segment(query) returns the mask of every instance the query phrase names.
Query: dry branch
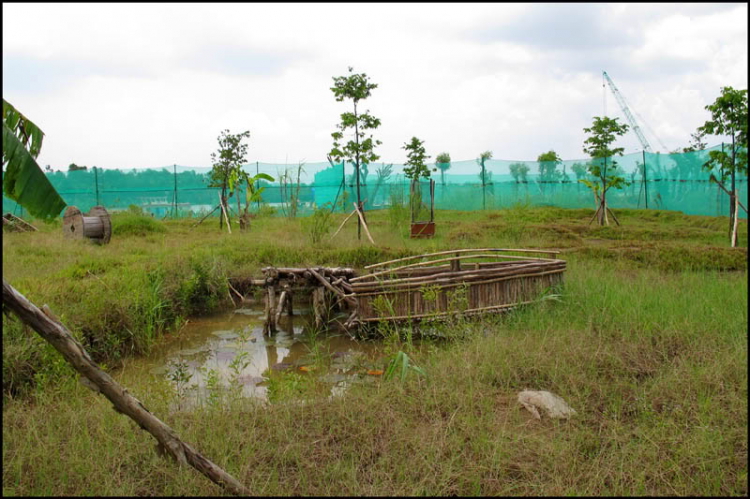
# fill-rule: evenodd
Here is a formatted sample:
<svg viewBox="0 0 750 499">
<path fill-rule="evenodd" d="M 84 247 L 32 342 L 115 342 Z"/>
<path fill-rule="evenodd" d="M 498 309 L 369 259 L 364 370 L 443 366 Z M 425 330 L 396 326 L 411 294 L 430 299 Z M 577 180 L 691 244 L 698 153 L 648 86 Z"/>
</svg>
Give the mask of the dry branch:
<svg viewBox="0 0 750 499">
<path fill-rule="evenodd" d="M 148 411 L 143 404 L 107 374 L 99 368 L 82 346 L 61 323 L 50 318 L 3 279 L 3 304 L 13 311 L 22 321 L 33 329 L 56 349 L 84 378 L 90 382 L 113 404 L 115 411 L 125 414 L 155 438 L 163 448 L 181 464 L 189 464 L 217 484 L 236 495 L 249 495 L 250 491 L 234 478 L 196 451 L 189 445 L 181 440 L 172 429 Z"/>
</svg>

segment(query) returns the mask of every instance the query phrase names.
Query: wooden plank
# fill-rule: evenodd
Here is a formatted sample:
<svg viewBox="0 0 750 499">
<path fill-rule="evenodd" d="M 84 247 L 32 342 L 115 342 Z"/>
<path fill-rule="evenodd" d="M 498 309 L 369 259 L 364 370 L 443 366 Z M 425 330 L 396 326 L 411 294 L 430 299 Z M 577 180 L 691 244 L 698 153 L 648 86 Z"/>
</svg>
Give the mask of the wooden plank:
<svg viewBox="0 0 750 499">
<path fill-rule="evenodd" d="M 475 285 L 480 284 L 487 284 L 512 279 L 519 279 L 527 277 L 534 277 L 559 273 L 563 273 L 566 269 L 564 267 L 552 270 L 530 274 L 523 274 L 513 275 L 496 278 L 492 278 L 486 281 L 476 281 L 471 282 L 467 281 L 454 282 L 450 282 L 443 284 L 439 284 L 440 289 L 444 289 L 461 286 L 465 284 Z M 417 285 L 407 283 L 403 286 L 398 286 L 391 288 L 386 288 L 373 292 L 356 292 L 356 299 L 369 296 L 377 296 L 386 293 L 400 293 L 418 291 L 425 285 L 422 282 Z M 481 276 L 484 278 L 487 276 Z"/>
<path fill-rule="evenodd" d="M 521 259 L 545 262 L 553 262 L 557 260 L 537 257 L 522 257 L 511 255 L 503 255 L 487 254 L 479 253 L 481 254 L 456 256 L 448 258 L 416 263 L 402 266 L 349 279 L 351 284 L 367 279 L 378 276 L 392 273 L 399 270 L 445 262 L 451 262 L 459 259 L 482 258 L 498 258 Z"/>
<path fill-rule="evenodd" d="M 559 254 L 560 250 L 545 250 L 523 249 L 486 248 L 481 248 L 477 249 L 466 249 L 450 250 L 424 254 L 401 258 L 369 265 L 363 268 L 368 269 L 388 265 L 394 263 L 415 259 L 454 253 L 475 252 L 515 252 L 526 253 Z"/>
</svg>

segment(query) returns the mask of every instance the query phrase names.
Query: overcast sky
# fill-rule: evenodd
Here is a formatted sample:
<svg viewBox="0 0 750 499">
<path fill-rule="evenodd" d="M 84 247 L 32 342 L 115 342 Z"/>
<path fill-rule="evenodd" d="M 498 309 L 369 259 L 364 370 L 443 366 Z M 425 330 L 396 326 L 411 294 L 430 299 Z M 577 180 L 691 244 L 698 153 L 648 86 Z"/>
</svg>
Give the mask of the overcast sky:
<svg viewBox="0 0 750 499">
<path fill-rule="evenodd" d="M 406 157 L 401 147 L 415 135 L 423 141 L 430 157 L 448 151 L 454 161 L 474 159 L 483 151 L 492 150 L 495 159 L 530 160 L 553 148 L 563 159 L 583 159 L 584 128 L 603 113 L 626 120 L 608 87 L 604 93 L 602 71 L 607 71 L 636 114 L 654 150 L 682 148 L 709 116 L 704 107 L 716 99 L 722 86 L 748 88 L 748 4 L 738 4 L 469 4 L 3 4 L 3 97 L 43 129 L 46 135 L 38 163 L 66 170 L 69 163 L 110 168 L 143 168 L 169 165 L 210 166 L 220 130 L 251 131 L 248 160 L 272 163 L 325 161 L 340 114 L 351 110 L 350 102 L 336 102 L 331 91 L 332 77 L 347 74 L 349 65 L 379 85 L 361 106 L 383 122 L 373 135 L 383 143 L 376 150 L 384 162 L 403 163 Z M 617 141 L 628 153 L 643 149 L 634 134 L 630 133 Z"/>
</svg>

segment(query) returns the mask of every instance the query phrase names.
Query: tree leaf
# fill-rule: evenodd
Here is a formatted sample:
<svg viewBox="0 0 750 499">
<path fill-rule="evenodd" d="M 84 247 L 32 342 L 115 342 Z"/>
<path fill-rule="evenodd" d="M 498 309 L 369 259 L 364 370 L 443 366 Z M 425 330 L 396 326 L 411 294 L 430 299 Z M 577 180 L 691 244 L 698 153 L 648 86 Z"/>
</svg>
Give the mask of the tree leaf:
<svg viewBox="0 0 750 499">
<path fill-rule="evenodd" d="M 7 166 L 3 179 L 3 190 L 5 195 L 27 209 L 32 216 L 44 219 L 50 219 L 58 216 L 67 205 L 57 192 L 35 160 L 31 152 L 25 147 L 23 143 L 6 124 L 4 119 L 2 132 L 3 156 L 3 164 Z M 35 125 L 21 116 L 18 122 L 25 122 L 24 128 L 31 133 L 30 140 L 33 148 L 35 144 L 41 145 L 41 139 L 34 129 L 39 130 Z M 4 117 L 6 103 L 4 101 Z"/>
</svg>

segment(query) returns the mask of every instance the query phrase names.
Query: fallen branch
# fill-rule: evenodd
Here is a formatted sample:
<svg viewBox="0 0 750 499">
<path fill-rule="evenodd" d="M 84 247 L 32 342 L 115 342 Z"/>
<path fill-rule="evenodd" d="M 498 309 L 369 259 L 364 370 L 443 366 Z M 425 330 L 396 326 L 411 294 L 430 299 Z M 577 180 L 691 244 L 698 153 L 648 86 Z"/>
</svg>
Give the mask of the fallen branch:
<svg viewBox="0 0 750 499">
<path fill-rule="evenodd" d="M 197 452 L 189 445 L 181 440 L 172 429 L 148 411 L 143 404 L 97 366 L 83 347 L 71 334 L 63 324 L 43 312 L 3 279 L 3 304 L 15 313 L 22 321 L 33 329 L 56 349 L 78 373 L 101 393 L 113 404 L 114 410 L 127 416 L 152 435 L 159 442 L 160 446 L 180 464 L 188 464 L 225 489 L 236 495 L 248 495 L 252 493 L 233 477 Z"/>
</svg>

